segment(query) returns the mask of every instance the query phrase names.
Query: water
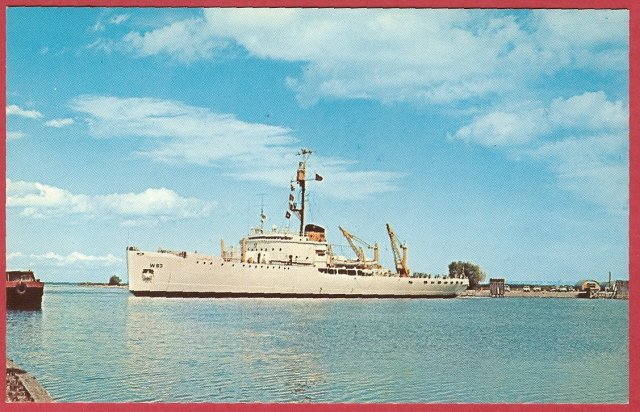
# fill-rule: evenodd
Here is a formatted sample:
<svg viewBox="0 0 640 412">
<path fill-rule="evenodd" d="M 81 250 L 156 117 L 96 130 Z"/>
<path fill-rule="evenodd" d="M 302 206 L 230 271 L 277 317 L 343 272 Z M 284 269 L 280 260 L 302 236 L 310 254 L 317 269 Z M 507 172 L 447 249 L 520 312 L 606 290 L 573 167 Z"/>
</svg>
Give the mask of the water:
<svg viewBox="0 0 640 412">
<path fill-rule="evenodd" d="M 7 355 L 35 376 L 57 402 L 320 402 L 529 403 L 628 403 L 628 307 L 626 301 L 528 298 L 422 300 L 198 299 L 135 298 L 127 290 L 66 285 L 46 285 L 42 312 L 7 312 Z"/>
</svg>

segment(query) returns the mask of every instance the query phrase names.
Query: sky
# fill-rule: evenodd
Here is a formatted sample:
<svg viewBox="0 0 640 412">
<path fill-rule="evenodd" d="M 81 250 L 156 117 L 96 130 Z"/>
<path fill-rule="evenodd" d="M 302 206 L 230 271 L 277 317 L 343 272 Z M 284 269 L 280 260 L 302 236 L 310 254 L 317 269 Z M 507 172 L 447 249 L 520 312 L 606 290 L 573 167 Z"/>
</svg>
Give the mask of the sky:
<svg viewBox="0 0 640 412">
<path fill-rule="evenodd" d="M 324 226 L 336 253 L 354 257 L 338 229 L 338 224 L 369 243 L 380 242 L 383 264 L 393 266 L 385 224 L 389 222 L 407 247 L 412 272 L 446 273 L 450 261 L 474 261 L 491 277 L 503 277 L 510 281 L 570 282 L 586 278 L 628 278 L 628 48 L 628 12 L 624 10 L 236 9 L 70 8 L 7 8 L 6 153 L 7 269 L 33 269 L 40 278 L 48 282 L 107 281 L 112 274 L 126 280 L 125 248 L 132 244 L 146 251 L 162 248 L 220 255 L 220 238 L 234 245 L 258 223 L 261 207 L 267 216 L 266 227 L 298 229 L 299 221 L 285 219 L 289 190 L 302 146 L 313 150 L 308 167 L 325 178 L 308 184 L 308 221 Z"/>
</svg>

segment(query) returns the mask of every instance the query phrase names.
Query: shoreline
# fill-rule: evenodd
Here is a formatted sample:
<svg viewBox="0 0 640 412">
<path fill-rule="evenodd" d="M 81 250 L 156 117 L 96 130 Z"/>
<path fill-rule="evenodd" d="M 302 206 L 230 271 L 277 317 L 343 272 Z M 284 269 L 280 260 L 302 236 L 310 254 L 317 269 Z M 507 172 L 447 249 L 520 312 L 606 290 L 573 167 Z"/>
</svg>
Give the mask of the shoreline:
<svg viewBox="0 0 640 412">
<path fill-rule="evenodd" d="M 83 282 L 81 283 L 77 283 L 78 286 L 89 287 L 113 288 L 128 288 L 128 284 L 112 285 L 110 285 L 106 283 L 99 283 Z"/>
<path fill-rule="evenodd" d="M 548 290 L 524 292 L 521 290 L 512 290 L 504 293 L 504 297 L 542 298 L 578 298 L 578 291 L 556 292 L 546 291 Z M 474 297 L 484 297 L 488 298 L 491 297 L 490 290 L 486 289 L 480 290 L 467 290 L 461 293 L 457 297 L 465 297 L 469 298 Z"/>
</svg>

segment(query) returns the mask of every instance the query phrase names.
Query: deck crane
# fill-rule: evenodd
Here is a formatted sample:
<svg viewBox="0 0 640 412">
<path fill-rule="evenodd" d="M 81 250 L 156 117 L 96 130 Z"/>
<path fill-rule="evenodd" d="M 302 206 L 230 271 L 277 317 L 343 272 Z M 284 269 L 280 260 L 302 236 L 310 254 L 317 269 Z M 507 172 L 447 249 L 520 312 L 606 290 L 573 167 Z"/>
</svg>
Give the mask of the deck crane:
<svg viewBox="0 0 640 412">
<path fill-rule="evenodd" d="M 410 271 L 407 265 L 407 253 L 408 249 L 405 244 L 401 244 L 397 237 L 395 233 L 389 224 L 385 224 L 390 238 L 391 243 L 391 247 L 393 252 L 396 269 L 400 277 L 409 277 Z M 400 249 L 402 249 L 402 254 L 400 253 Z"/>
<path fill-rule="evenodd" d="M 342 233 L 347 240 L 350 246 L 355 253 L 359 262 L 366 268 L 369 266 L 369 262 L 374 267 L 379 267 L 379 248 L 377 242 L 372 246 L 365 241 L 352 234 L 345 229 L 340 226 L 338 227 Z M 354 240 L 364 245 L 368 248 L 374 250 L 374 257 L 372 263 L 371 261 L 367 262 L 365 254 L 363 248 L 355 244 Z"/>
</svg>

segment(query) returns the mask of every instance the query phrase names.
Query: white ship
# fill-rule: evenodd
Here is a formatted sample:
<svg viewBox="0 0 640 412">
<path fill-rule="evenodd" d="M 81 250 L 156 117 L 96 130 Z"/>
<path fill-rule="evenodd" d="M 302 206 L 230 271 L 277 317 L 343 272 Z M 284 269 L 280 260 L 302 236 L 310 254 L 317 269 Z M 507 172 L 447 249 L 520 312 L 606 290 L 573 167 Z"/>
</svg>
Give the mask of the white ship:
<svg viewBox="0 0 640 412">
<path fill-rule="evenodd" d="M 396 267 L 395 273 L 379 264 L 378 245 L 370 246 L 344 229 L 340 228 L 358 258 L 352 259 L 334 255 L 331 245 L 326 240 L 324 228 L 314 224 L 305 224 L 305 199 L 306 181 L 322 179 L 319 175 L 307 180 L 307 161 L 310 151 L 302 148 L 302 160 L 299 164 L 295 180 L 292 181 L 287 218 L 296 215 L 300 220 L 300 230 L 296 234 L 286 230 L 263 230 L 265 216 L 261 212 L 261 226 L 253 229 L 249 235 L 241 239 L 238 249 L 226 249 L 222 240 L 220 257 L 182 251 L 158 250 L 157 252 L 143 251 L 134 246 L 127 247 L 127 261 L 129 290 L 136 296 L 189 297 L 240 297 L 407 298 L 455 297 L 469 286 L 468 279 L 461 277 L 435 276 L 411 276 L 407 264 L 407 248 L 399 242 L 390 225 L 387 225 Z M 365 256 L 364 247 L 372 248 L 375 252 L 372 259 Z M 299 188 L 300 208 L 295 202 L 294 194 Z M 362 247 L 355 244 L 357 240 L 363 243 Z"/>
</svg>

